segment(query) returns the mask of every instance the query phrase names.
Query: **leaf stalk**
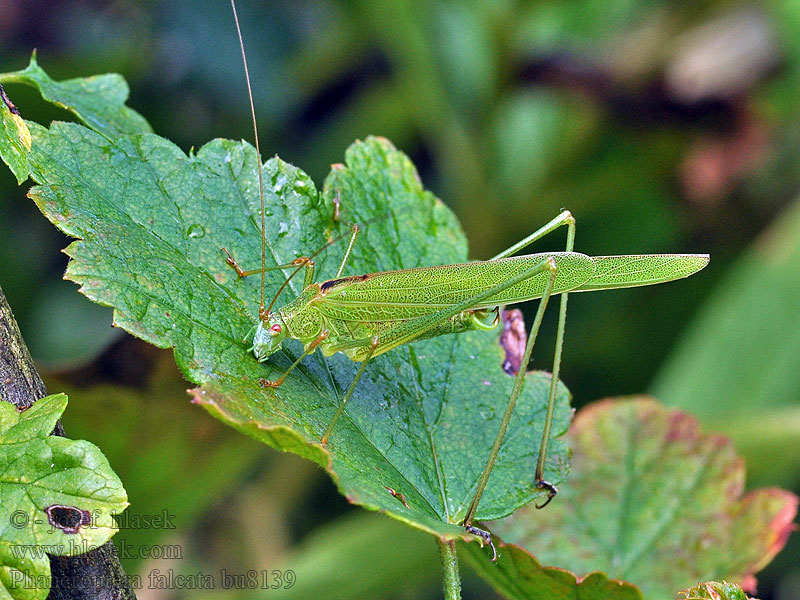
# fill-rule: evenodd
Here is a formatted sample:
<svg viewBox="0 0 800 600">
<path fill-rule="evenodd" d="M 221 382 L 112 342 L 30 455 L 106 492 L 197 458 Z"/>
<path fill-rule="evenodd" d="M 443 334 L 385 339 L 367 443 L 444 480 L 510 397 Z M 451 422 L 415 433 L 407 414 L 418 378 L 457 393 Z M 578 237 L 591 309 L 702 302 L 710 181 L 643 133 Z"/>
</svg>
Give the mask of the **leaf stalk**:
<svg viewBox="0 0 800 600">
<path fill-rule="evenodd" d="M 446 541 L 437 537 L 436 540 L 443 569 L 443 591 L 445 600 L 461 600 L 461 586 L 460 575 L 455 545 L 455 541 Z"/>
</svg>

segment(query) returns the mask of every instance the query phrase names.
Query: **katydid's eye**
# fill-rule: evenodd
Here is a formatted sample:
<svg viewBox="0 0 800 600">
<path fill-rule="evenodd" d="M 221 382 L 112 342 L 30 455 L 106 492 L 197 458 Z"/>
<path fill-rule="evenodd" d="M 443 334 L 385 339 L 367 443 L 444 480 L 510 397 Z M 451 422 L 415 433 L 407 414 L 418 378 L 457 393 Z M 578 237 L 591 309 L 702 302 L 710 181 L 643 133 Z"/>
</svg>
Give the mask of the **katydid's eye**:
<svg viewBox="0 0 800 600">
<path fill-rule="evenodd" d="M 270 331 L 273 336 L 275 336 L 281 333 L 282 329 L 282 328 L 280 324 L 274 324 L 270 327 Z"/>
</svg>

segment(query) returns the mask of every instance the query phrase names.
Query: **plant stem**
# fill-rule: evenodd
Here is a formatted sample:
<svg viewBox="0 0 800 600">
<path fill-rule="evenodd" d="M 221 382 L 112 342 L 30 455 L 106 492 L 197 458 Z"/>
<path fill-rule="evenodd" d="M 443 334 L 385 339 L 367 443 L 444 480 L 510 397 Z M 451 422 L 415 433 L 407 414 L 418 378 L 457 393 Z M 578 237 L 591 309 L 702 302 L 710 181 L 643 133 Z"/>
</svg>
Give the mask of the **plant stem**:
<svg viewBox="0 0 800 600">
<path fill-rule="evenodd" d="M 460 574 L 458 568 L 458 563 L 455 546 L 455 541 L 444 541 L 437 537 L 436 539 L 443 568 L 443 591 L 445 600 L 461 600 L 461 589 Z"/>
</svg>

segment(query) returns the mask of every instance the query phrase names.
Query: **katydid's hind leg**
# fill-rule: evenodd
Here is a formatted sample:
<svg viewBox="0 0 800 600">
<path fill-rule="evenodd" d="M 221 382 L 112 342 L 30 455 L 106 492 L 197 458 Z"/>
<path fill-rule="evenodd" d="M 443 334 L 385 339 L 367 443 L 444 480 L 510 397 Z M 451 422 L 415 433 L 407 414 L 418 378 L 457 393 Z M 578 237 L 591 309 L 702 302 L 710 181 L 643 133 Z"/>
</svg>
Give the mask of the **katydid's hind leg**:
<svg viewBox="0 0 800 600">
<path fill-rule="evenodd" d="M 554 498 L 558 491 L 554 485 L 543 478 L 548 445 L 550 437 L 558 383 L 559 378 L 565 326 L 568 294 L 564 293 L 561 298 L 554 356 L 548 399 L 547 409 L 535 474 L 535 483 L 537 488 L 547 490 L 549 495 L 542 504 L 535 504 L 537 509 L 543 508 Z"/>
<path fill-rule="evenodd" d="M 547 410 L 535 475 L 535 484 L 537 488 L 547 490 L 548 494 L 547 498 L 542 504 L 534 506 L 542 509 L 557 495 L 557 489 L 554 485 L 543 478 L 544 468 L 551 429 L 562 353 L 568 294 L 563 292 L 561 298 L 551 383 L 548 398 Z M 565 251 L 570 252 L 574 250 L 575 226 L 575 219 L 568 210 L 562 210 L 558 216 L 530 235 L 493 258 L 496 259 L 504 258 L 512 255 L 560 227 L 566 225 L 568 229 Z M 517 378 L 524 377 L 532 348 L 529 341 Z M 543 296 L 531 334 L 535 338 L 535 330 L 538 330 L 539 317 L 545 297 Z M 474 509 L 478 509 L 476 503 Z"/>
<path fill-rule="evenodd" d="M 562 210 L 558 216 L 533 233 L 514 245 L 495 256 L 490 260 L 495 260 L 508 257 L 513 255 L 549 233 L 564 225 L 568 226 L 567 245 L 567 251 L 572 251 L 574 240 L 575 220 L 572 214 L 567 210 Z"/>
<path fill-rule="evenodd" d="M 568 294 L 564 293 L 561 298 L 555 351 L 548 400 L 547 409 L 535 474 L 535 484 L 537 488 L 547 490 L 548 494 L 543 503 L 534 505 L 537 509 L 541 509 L 548 505 L 558 492 L 557 488 L 543 478 L 547 452 L 551 429 L 559 376 L 565 325 Z"/>
<path fill-rule="evenodd" d="M 496 562 L 497 558 L 497 552 L 492 540 L 491 533 L 487 531 L 471 525 L 465 525 L 464 527 L 467 532 L 477 536 L 481 538 L 482 542 L 489 545 L 493 553 L 491 560 L 491 562 Z"/>
<path fill-rule="evenodd" d="M 520 368 L 517 373 L 514 383 L 498 432 L 496 436 L 488 459 L 479 479 L 476 490 L 463 522 L 464 527 L 471 526 L 483 493 L 496 460 L 523 384 L 528 365 L 549 299 L 554 288 L 557 274 L 557 266 L 555 260 L 551 257 L 544 261 L 542 269 L 548 271 L 548 280 L 539 304 L 537 311 L 526 345 Z"/>
<path fill-rule="evenodd" d="M 557 495 L 558 489 L 551 483 L 545 480 L 541 479 L 537 479 L 535 482 L 537 488 L 547 490 L 548 494 L 547 499 L 541 504 L 534 504 L 535 508 L 541 509 L 548 505 L 553 498 Z"/>
<path fill-rule="evenodd" d="M 522 386 L 535 342 L 549 298 L 554 288 L 557 274 L 557 266 L 552 256 L 548 261 L 550 275 L 539 305 L 526 345 L 524 353 L 501 425 L 489 458 L 479 481 L 477 490 L 469 508 L 464 522 L 464 526 L 470 526 L 475 514 L 498 453 L 515 404 Z M 538 507 L 543 508 L 557 493 L 555 486 L 543 479 L 543 474 L 547 448 L 552 423 L 563 342 L 567 302 L 567 294 L 563 293 L 561 299 L 553 370 L 543 433 L 535 475 L 535 487 L 548 490 L 548 499 Z M 565 251 L 570 252 L 574 250 L 575 220 L 569 211 L 564 210 L 557 217 L 529 236 L 493 258 L 497 259 L 510 256 L 545 235 L 564 225 L 568 227 Z"/>
<path fill-rule="evenodd" d="M 375 351 L 379 343 L 379 339 L 376 334 L 370 341 L 370 348 L 367 355 L 363 361 L 338 408 L 320 440 L 321 445 L 325 447 L 331 434 L 335 424 L 343 412 L 347 403 L 353 392 L 357 383 L 363 374 L 368 363 Z"/>
<path fill-rule="evenodd" d="M 535 483 L 537 488 L 547 490 L 548 494 L 546 500 L 541 504 L 535 504 L 537 509 L 544 508 L 554 498 L 558 491 L 554 485 L 543 478 L 547 451 L 551 430 L 560 370 L 565 330 L 568 294 L 564 292 L 561 296 L 551 379 L 548 397 L 547 409 L 535 474 Z M 574 218 L 568 222 L 568 231 L 566 249 L 567 253 L 574 250 L 575 225 Z"/>
<path fill-rule="evenodd" d="M 319 344 L 329 337 L 329 331 L 325 330 L 320 333 L 320 335 L 312 341 L 304 351 L 290 366 L 277 380 L 272 380 L 260 379 L 259 382 L 262 387 L 272 388 L 279 387 L 284 382 L 287 377 L 300 363 L 305 357 L 313 352 Z"/>
</svg>

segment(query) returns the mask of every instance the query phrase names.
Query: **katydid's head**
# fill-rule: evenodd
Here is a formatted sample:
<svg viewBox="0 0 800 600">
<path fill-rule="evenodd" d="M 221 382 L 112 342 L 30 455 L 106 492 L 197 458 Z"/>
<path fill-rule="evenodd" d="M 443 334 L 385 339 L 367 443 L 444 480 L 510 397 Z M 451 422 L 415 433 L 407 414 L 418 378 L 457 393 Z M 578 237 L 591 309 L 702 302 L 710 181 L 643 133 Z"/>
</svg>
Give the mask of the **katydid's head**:
<svg viewBox="0 0 800 600">
<path fill-rule="evenodd" d="M 254 334 L 253 343 L 251 350 L 259 362 L 263 362 L 281 347 L 282 341 L 287 337 L 287 329 L 280 314 L 276 312 L 270 312 L 265 321 L 259 321 Z"/>
</svg>

